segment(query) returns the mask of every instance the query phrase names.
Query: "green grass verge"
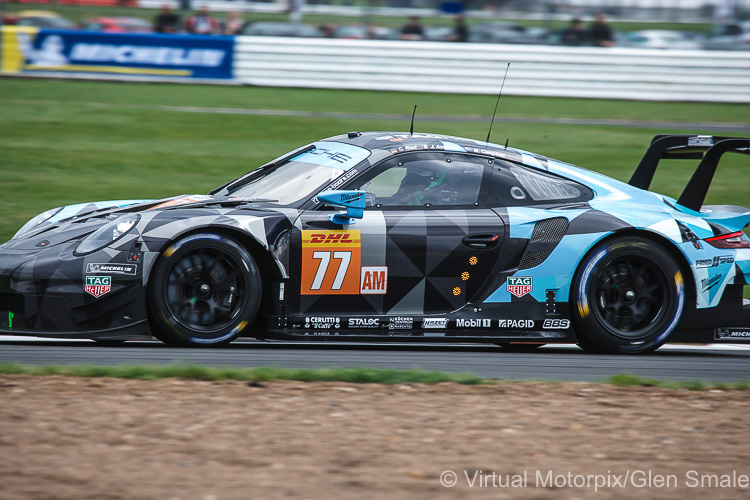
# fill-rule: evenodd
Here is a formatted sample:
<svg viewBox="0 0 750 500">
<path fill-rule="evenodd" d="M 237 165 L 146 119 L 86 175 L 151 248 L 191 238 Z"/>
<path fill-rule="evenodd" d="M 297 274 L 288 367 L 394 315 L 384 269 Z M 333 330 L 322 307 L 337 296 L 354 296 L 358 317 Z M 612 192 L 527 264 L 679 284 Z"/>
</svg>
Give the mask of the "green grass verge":
<svg viewBox="0 0 750 500">
<path fill-rule="evenodd" d="M 155 18 L 159 10 L 124 7 L 108 7 L 38 4 L 4 4 L 5 12 L 17 12 L 25 10 L 39 10 L 52 11 L 77 23 L 96 17 L 125 16 L 139 17 L 151 21 Z M 711 29 L 711 23 L 646 22 L 632 22 L 612 21 L 611 24 L 615 30 L 624 32 L 629 31 L 652 29 L 660 29 L 690 31 L 705 33 Z M 469 18 L 468 24 L 491 21 L 510 22 L 532 27 L 543 27 L 553 31 L 562 29 L 568 25 L 568 21 L 553 21 L 538 19 L 516 19 L 489 12 L 481 17 Z M 328 23 L 343 24 L 354 24 L 363 22 L 363 17 L 313 14 L 305 14 L 302 22 L 318 26 Z M 244 19 L 249 22 L 266 21 L 276 21 L 285 22 L 289 20 L 289 13 L 259 13 L 251 12 L 244 14 Z M 370 16 L 371 20 L 378 25 L 394 28 L 400 28 L 405 24 L 406 16 Z M 453 24 L 453 16 L 440 15 L 421 19 L 424 25 L 449 26 Z M 214 16 L 221 19 L 227 17 L 225 12 L 215 12 Z M 364 7 L 368 6 L 367 2 L 360 2 Z"/>
<path fill-rule="evenodd" d="M 62 376 L 91 378 L 96 377 L 103 377 L 144 380 L 157 380 L 171 378 L 205 381 L 250 381 L 265 382 L 277 380 L 289 380 L 307 382 L 320 382 L 327 381 L 353 383 L 397 384 L 410 383 L 431 384 L 443 382 L 450 382 L 465 385 L 494 384 L 511 382 L 506 380 L 486 379 L 470 374 L 455 374 L 417 369 L 404 370 L 365 368 L 341 368 L 335 367 L 315 369 L 292 369 L 273 367 L 235 368 L 224 368 L 177 364 L 161 366 L 155 365 L 121 365 L 109 366 L 87 365 L 25 365 L 9 363 L 0 363 L 0 375 Z M 706 383 L 698 381 L 661 381 L 630 374 L 619 374 L 608 378 L 603 383 L 620 387 L 656 387 L 670 389 L 686 389 L 700 391 L 713 389 L 728 390 L 750 390 L 750 382 L 725 383 Z"/>
<path fill-rule="evenodd" d="M 59 375 L 75 377 L 108 377 L 128 379 L 151 380 L 170 378 L 209 381 L 224 381 L 228 380 L 253 381 L 290 380 L 309 382 L 332 381 L 354 383 L 375 383 L 382 384 L 451 382 L 469 385 L 483 383 L 480 377 L 468 374 L 453 374 L 415 369 L 403 370 L 363 368 L 339 368 L 335 367 L 318 369 L 291 369 L 272 367 L 238 368 L 215 368 L 190 365 L 140 366 L 129 365 L 111 366 L 79 365 L 63 366 L 41 365 L 0 364 L 0 374 L 17 374 L 43 376 Z"/>
<path fill-rule="evenodd" d="M 372 113 L 410 115 L 414 105 L 418 105 L 416 121 L 417 126 L 430 115 L 484 117 L 489 121 L 495 102 L 495 96 L 481 95 L 309 89 L 259 87 L 223 87 L 183 84 L 179 85 L 80 81 L 61 81 L 18 79 L 0 79 L 0 106 L 20 105 L 25 106 L 36 102 L 45 108 L 69 104 L 88 111 L 96 110 L 100 113 L 116 114 L 122 112 L 122 106 L 160 106 L 233 107 L 237 108 L 359 113 Z M 713 123 L 747 123 L 747 106 L 734 104 L 628 101 L 542 97 L 502 96 L 497 117 L 565 118 Z M 508 79 L 513 78 L 512 68 Z M 408 127 L 408 122 L 400 125 Z"/>
<path fill-rule="evenodd" d="M 635 386 L 650 387 L 656 387 L 674 389 L 686 389 L 699 391 L 712 389 L 721 390 L 745 390 L 750 389 L 750 382 L 745 381 L 733 383 L 725 382 L 707 383 L 699 381 L 664 381 L 642 377 L 637 375 L 623 373 L 606 378 L 606 383 L 620 387 L 631 387 Z"/>
</svg>

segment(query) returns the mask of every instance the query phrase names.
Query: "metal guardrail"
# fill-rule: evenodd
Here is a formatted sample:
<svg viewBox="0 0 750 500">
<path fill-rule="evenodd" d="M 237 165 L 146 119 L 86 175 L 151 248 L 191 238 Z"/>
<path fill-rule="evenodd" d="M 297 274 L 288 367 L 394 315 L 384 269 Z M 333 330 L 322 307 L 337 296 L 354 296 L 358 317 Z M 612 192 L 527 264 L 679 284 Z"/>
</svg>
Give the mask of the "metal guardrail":
<svg viewBox="0 0 750 500">
<path fill-rule="evenodd" d="M 503 93 L 513 95 L 677 101 L 750 103 L 750 53 L 691 51 L 662 51 L 642 49 L 573 47 L 395 41 L 304 39 L 242 36 L 236 38 L 234 76 L 239 83 L 263 86 L 488 94 L 497 93 L 507 62 L 512 64 Z"/>
<path fill-rule="evenodd" d="M 267 86 L 481 94 L 496 94 L 508 62 L 512 65 L 503 93 L 513 95 L 702 102 L 750 103 L 750 52 L 688 51 L 668 51 L 622 48 L 569 47 L 534 45 L 471 44 L 438 42 L 316 39 L 241 36 L 237 37 L 152 36 L 98 33 L 41 31 L 38 35 L 19 27 L 0 28 L 0 73 L 28 76 L 114 80 L 192 82 Z"/>
</svg>

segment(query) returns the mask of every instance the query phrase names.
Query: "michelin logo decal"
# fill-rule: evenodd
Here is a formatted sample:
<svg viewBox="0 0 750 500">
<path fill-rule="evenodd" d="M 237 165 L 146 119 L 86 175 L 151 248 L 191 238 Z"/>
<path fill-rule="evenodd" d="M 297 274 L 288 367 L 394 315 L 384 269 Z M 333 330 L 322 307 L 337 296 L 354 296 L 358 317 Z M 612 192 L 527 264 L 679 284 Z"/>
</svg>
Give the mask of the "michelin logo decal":
<svg viewBox="0 0 750 500">
<path fill-rule="evenodd" d="M 136 35 L 106 34 L 90 32 L 71 32 L 42 31 L 34 38 L 28 35 L 19 38 L 19 44 L 26 62 L 24 70 L 103 72 L 111 72 L 127 74 L 151 74 L 165 76 L 183 76 L 205 78 L 232 78 L 234 43 L 230 37 L 206 37 L 192 36 L 166 37 L 154 35 Z"/>
<path fill-rule="evenodd" d="M 216 67 L 220 66 L 226 54 L 223 50 L 207 49 L 190 49 L 170 47 L 115 45 L 78 43 L 73 46 L 70 58 L 77 61 L 86 62 L 129 64 L 144 64 L 166 66 L 189 66 Z"/>
</svg>

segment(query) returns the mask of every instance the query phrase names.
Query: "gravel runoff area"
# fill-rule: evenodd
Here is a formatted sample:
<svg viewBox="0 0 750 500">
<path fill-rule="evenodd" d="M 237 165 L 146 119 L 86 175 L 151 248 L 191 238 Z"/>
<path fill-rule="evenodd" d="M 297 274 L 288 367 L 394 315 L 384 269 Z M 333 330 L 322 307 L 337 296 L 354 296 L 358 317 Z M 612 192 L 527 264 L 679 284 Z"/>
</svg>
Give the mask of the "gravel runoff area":
<svg viewBox="0 0 750 500">
<path fill-rule="evenodd" d="M 726 390 L 693 391 L 578 383 L 517 383 L 471 386 L 450 383 L 385 385 L 330 382 L 205 382 L 171 379 L 148 381 L 103 378 L 41 377 L 2 374 L 0 386 L 0 499 L 86 499 L 135 498 L 140 499 L 353 498 L 426 499 L 474 496 L 481 498 L 748 498 L 750 494 L 750 391 Z"/>
</svg>

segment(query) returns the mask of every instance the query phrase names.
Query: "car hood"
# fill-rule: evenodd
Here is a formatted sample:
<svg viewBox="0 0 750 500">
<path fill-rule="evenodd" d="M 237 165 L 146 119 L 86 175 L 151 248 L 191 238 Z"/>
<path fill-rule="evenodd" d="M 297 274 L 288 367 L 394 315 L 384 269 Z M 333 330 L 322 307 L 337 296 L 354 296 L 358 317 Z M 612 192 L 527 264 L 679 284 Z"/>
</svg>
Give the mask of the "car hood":
<svg viewBox="0 0 750 500">
<path fill-rule="evenodd" d="M 77 239 L 102 225 L 118 214 L 146 212 L 154 210 L 168 210 L 180 208 L 196 208 L 209 206 L 220 207 L 233 207 L 253 203 L 251 199 L 226 196 L 217 196 L 195 194 L 191 195 L 183 195 L 162 199 L 110 200 L 75 204 L 62 207 L 50 218 L 34 227 L 29 229 L 23 234 L 15 237 L 1 247 L 6 248 L 30 249 L 40 242 L 45 242 L 44 246 L 53 246 L 73 239 Z"/>
</svg>

